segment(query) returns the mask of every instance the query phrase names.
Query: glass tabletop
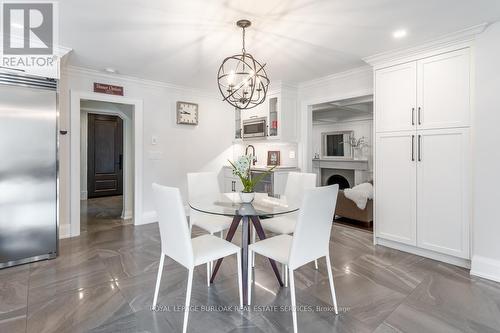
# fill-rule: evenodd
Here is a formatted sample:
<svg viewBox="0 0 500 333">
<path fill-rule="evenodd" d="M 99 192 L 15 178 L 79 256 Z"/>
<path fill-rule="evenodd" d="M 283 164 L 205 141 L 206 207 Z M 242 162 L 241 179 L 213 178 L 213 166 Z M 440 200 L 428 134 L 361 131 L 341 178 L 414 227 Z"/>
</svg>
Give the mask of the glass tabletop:
<svg viewBox="0 0 500 333">
<path fill-rule="evenodd" d="M 241 203 L 239 193 L 233 192 L 228 193 L 221 193 L 213 196 L 201 197 L 190 200 L 189 204 L 192 209 L 209 214 L 229 216 L 266 216 L 283 214 L 293 212 L 298 210 L 300 204 L 295 200 L 288 199 L 284 196 L 270 196 L 266 193 L 256 193 L 253 202 L 248 204 Z"/>
</svg>

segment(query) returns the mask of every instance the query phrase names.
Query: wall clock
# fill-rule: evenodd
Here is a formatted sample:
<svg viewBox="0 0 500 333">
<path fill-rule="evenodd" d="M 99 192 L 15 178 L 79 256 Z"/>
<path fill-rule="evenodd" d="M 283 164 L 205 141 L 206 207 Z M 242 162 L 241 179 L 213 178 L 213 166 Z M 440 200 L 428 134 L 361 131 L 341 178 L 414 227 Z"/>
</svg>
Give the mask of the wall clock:
<svg viewBox="0 0 500 333">
<path fill-rule="evenodd" d="M 178 101 L 176 109 L 177 109 L 177 124 L 181 124 L 198 125 L 198 104 Z"/>
</svg>

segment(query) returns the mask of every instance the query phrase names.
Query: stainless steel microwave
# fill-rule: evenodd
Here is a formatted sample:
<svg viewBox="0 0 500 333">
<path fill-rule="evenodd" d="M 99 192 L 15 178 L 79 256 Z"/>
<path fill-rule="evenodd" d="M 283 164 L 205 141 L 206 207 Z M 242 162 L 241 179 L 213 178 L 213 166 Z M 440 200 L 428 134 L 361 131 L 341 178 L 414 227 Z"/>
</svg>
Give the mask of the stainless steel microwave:
<svg viewBox="0 0 500 333">
<path fill-rule="evenodd" d="M 245 120 L 243 120 L 243 128 L 242 133 L 243 131 L 242 137 L 245 138 L 249 138 L 264 137 L 266 136 L 267 128 L 266 124 L 267 122 L 267 117 L 262 117 L 258 118 L 252 118 Z"/>
</svg>

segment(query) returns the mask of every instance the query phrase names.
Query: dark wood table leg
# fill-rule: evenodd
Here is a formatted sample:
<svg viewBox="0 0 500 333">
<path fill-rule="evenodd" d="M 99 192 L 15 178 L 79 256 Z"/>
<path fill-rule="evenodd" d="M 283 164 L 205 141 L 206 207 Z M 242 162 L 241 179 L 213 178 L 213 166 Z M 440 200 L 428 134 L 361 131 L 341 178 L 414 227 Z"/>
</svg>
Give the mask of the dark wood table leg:
<svg viewBox="0 0 500 333">
<path fill-rule="evenodd" d="M 256 232 L 259 237 L 260 240 L 264 240 L 266 238 L 265 233 L 261 225 L 260 220 L 258 216 L 252 216 L 251 219 L 253 223 Z M 275 261 L 269 258 L 270 263 L 278 281 L 280 286 L 284 285 L 279 271 L 278 269 Z"/>
<path fill-rule="evenodd" d="M 226 240 L 230 242 L 233 238 L 239 224 L 242 218 L 241 216 L 234 216 L 232 223 L 230 227 L 226 236 Z M 222 258 L 217 261 L 211 276 L 210 282 L 213 283 L 213 282 L 222 262 L 223 258 Z"/>
</svg>

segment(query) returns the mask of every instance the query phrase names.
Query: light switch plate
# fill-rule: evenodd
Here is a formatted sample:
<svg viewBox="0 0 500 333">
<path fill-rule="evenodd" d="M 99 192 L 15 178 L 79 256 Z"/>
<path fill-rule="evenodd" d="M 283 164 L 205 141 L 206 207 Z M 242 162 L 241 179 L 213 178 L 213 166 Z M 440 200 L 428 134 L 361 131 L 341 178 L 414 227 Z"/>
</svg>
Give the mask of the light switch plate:
<svg viewBox="0 0 500 333">
<path fill-rule="evenodd" d="M 290 151 L 289 154 L 289 158 L 291 159 L 295 159 L 295 154 L 296 156 L 295 151 Z"/>
</svg>

